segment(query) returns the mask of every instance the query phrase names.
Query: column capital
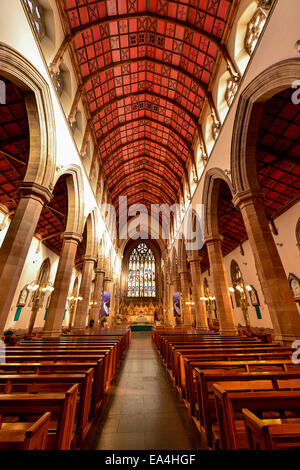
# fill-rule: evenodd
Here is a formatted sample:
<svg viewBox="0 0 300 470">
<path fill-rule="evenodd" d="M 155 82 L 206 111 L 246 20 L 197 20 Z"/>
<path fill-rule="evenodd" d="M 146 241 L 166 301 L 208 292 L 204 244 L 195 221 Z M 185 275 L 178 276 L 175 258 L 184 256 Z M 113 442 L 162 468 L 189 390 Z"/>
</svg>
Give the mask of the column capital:
<svg viewBox="0 0 300 470">
<path fill-rule="evenodd" d="M 184 275 L 189 274 L 189 270 L 187 268 L 186 270 L 183 269 L 178 271 L 179 273 L 179 275 Z"/>
<path fill-rule="evenodd" d="M 205 244 L 210 243 L 218 242 L 222 242 L 223 240 L 223 236 L 221 234 L 217 234 L 215 235 L 211 235 L 206 237 L 204 241 Z"/>
<path fill-rule="evenodd" d="M 75 232 L 65 232 L 61 233 L 61 238 L 64 240 L 71 240 L 76 242 L 79 243 L 82 241 L 82 235 Z"/>
<path fill-rule="evenodd" d="M 82 256 L 83 261 L 86 262 L 91 262 L 96 263 L 97 259 L 96 257 L 88 254 L 86 254 Z"/>
<path fill-rule="evenodd" d="M 23 181 L 19 184 L 18 191 L 18 192 L 21 198 L 33 198 L 38 199 L 44 204 L 49 203 L 53 196 L 52 191 L 51 193 L 50 189 L 33 182 L 27 182 Z"/>
<path fill-rule="evenodd" d="M 104 276 L 105 275 L 105 271 L 101 268 L 96 268 L 95 271 L 96 274 L 101 274 L 101 272 Z"/>
<path fill-rule="evenodd" d="M 203 259 L 202 256 L 197 253 L 194 254 L 190 255 L 189 254 L 188 259 L 189 263 L 193 263 L 197 262 L 201 263 L 202 259 Z"/>
<path fill-rule="evenodd" d="M 265 197 L 263 192 L 260 190 L 246 190 L 236 194 L 233 198 L 232 201 L 235 207 L 240 207 L 243 203 L 252 202 L 259 199 L 263 201 Z"/>
</svg>

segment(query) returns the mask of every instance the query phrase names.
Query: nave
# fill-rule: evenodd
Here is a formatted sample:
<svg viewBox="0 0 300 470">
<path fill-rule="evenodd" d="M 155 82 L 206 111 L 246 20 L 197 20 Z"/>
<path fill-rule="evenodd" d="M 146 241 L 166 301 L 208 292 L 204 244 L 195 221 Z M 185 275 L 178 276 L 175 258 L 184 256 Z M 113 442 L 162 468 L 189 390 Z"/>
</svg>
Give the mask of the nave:
<svg viewBox="0 0 300 470">
<path fill-rule="evenodd" d="M 120 369 L 118 377 L 112 386 L 107 405 L 88 435 L 82 449 L 113 450 L 187 450 L 206 449 L 201 444 L 201 439 L 191 418 L 187 415 L 185 407 L 172 386 L 170 378 L 166 372 L 152 343 L 150 333 L 144 333 L 135 332 L 125 359 Z"/>
</svg>

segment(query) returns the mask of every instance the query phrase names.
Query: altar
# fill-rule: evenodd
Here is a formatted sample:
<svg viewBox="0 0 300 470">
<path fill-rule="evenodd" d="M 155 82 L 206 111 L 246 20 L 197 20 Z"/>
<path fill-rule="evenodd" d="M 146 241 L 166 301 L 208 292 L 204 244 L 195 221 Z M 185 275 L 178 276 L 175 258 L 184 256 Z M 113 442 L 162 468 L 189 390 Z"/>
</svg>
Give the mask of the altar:
<svg viewBox="0 0 300 470">
<path fill-rule="evenodd" d="M 130 325 L 131 330 L 134 331 L 151 331 L 152 327 L 152 323 L 150 322 L 151 318 L 149 315 L 143 315 L 141 312 L 139 315 L 134 318 Z"/>
<path fill-rule="evenodd" d="M 129 325 L 132 331 L 151 331 L 157 316 L 157 308 L 152 302 L 144 303 L 141 302 L 137 303 L 132 302 L 128 304 L 121 307 L 122 312 L 122 316 L 127 324 Z"/>
<path fill-rule="evenodd" d="M 152 303 L 147 304 L 137 303 L 130 303 L 130 304 L 122 306 L 122 313 L 125 318 L 128 324 L 153 324 L 155 320 L 156 308 Z"/>
</svg>

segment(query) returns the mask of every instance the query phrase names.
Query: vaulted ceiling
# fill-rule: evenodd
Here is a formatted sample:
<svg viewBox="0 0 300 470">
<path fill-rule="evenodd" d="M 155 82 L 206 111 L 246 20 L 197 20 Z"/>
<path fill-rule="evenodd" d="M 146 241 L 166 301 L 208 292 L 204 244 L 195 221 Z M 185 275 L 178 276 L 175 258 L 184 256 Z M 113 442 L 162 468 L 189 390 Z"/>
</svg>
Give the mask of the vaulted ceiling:
<svg viewBox="0 0 300 470">
<path fill-rule="evenodd" d="M 177 201 L 187 163 L 191 156 L 193 139 L 205 102 L 214 107 L 211 92 L 213 81 L 221 56 L 227 56 L 226 43 L 230 23 L 239 2 L 235 0 L 204 0 L 178 1 L 152 0 L 105 1 L 85 0 L 65 0 L 60 2 L 62 20 L 66 36 L 65 43 L 71 44 L 79 83 L 77 97 L 82 97 L 87 107 L 99 151 L 100 163 L 104 171 L 113 202 L 117 204 L 119 195 L 127 195 L 129 204 L 142 203 L 149 207 L 151 203 L 173 203 Z"/>
</svg>

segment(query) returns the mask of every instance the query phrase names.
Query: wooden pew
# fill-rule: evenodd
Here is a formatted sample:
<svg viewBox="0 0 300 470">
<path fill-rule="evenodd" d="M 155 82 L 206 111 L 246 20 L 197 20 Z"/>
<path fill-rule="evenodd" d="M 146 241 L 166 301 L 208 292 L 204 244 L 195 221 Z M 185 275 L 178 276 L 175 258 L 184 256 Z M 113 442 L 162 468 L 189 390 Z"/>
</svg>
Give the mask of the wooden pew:
<svg viewBox="0 0 300 470">
<path fill-rule="evenodd" d="M 280 391 L 260 392 L 229 392 L 216 383 L 213 386 L 215 395 L 216 407 L 219 435 L 220 449 L 226 450 L 250 449 L 250 445 L 245 424 L 243 419 L 242 410 L 246 408 L 257 414 L 264 412 L 279 412 L 284 419 L 287 412 L 292 412 L 295 418 L 300 418 L 300 392 L 296 391 L 284 392 Z"/>
<path fill-rule="evenodd" d="M 9 393 L 44 393 L 65 392 L 74 384 L 78 384 L 78 389 L 79 399 L 76 414 L 76 433 L 74 436 L 72 444 L 73 447 L 78 447 L 85 437 L 90 428 L 91 422 L 90 415 L 93 379 L 94 370 L 91 368 L 82 374 L 38 374 L 0 375 L 0 394 Z"/>
<path fill-rule="evenodd" d="M 163 339 L 161 346 L 161 350 L 159 352 L 164 362 L 166 362 L 166 359 L 169 353 L 169 350 L 172 346 L 177 347 L 184 346 L 188 346 L 192 347 L 195 345 L 206 345 L 213 346 L 230 344 L 231 345 L 237 344 L 238 345 L 246 345 L 261 344 L 260 340 L 254 339 L 243 339 L 239 337 L 218 337 L 213 339 L 200 337 L 194 337 L 191 339 L 180 339 L 180 341 L 171 338 Z"/>
<path fill-rule="evenodd" d="M 271 355 L 261 354 L 249 354 L 245 355 L 241 354 L 232 354 L 223 357 L 221 362 L 217 359 L 217 355 L 208 359 L 207 357 L 203 356 L 192 361 L 187 358 L 184 358 L 184 366 L 180 365 L 180 370 L 178 376 L 178 385 L 180 388 L 184 397 L 190 404 L 193 400 L 194 393 L 196 389 L 195 385 L 196 381 L 194 367 L 202 368 L 204 363 L 221 364 L 231 363 L 234 368 L 239 368 L 246 364 L 245 372 L 256 371 L 260 368 L 267 368 L 263 365 L 266 364 L 272 368 L 278 370 L 287 370 L 287 366 L 292 367 L 295 365 L 291 362 L 291 354 L 280 354 L 272 353 Z"/>
<path fill-rule="evenodd" d="M 300 419 L 298 418 L 283 419 L 279 418 L 275 419 L 260 419 L 248 409 L 243 409 L 242 411 L 248 436 L 249 444 L 251 450 L 291 450 L 300 449 Z"/>
<path fill-rule="evenodd" d="M 51 414 L 51 419 L 50 428 L 48 432 L 47 449 L 66 450 L 70 450 L 74 432 L 74 423 L 76 406 L 76 402 L 78 391 L 78 385 L 74 384 L 66 393 L 32 394 L 0 394 L 0 416 L 30 416 L 44 413 L 47 409 Z M 56 422 L 54 428 L 51 427 L 54 419 Z M 20 423 L 16 423 L 17 427 L 20 428 Z M 3 423 L 1 428 L 4 428 Z"/>
<path fill-rule="evenodd" d="M 288 347 L 286 348 L 276 348 L 268 352 L 261 351 L 260 349 L 253 349 L 249 348 L 237 350 L 238 349 L 227 349 L 211 352 L 211 350 L 195 352 L 188 354 L 184 352 L 178 352 L 173 362 L 172 373 L 175 379 L 175 383 L 180 386 L 182 378 L 179 375 L 188 375 L 190 364 L 199 361 L 219 361 L 242 360 L 251 360 L 290 359 L 293 351 Z"/>
<path fill-rule="evenodd" d="M 41 351 L 41 354 L 52 353 L 57 353 L 61 350 L 61 353 L 70 353 L 70 355 L 78 353 L 83 354 L 92 354 L 96 354 L 99 352 L 104 354 L 108 353 L 109 373 L 111 378 L 110 382 L 115 376 L 118 368 L 120 364 L 121 358 L 120 349 L 111 344 L 107 345 L 106 344 L 90 346 L 91 345 L 79 345 L 75 343 L 68 344 L 52 343 L 48 347 L 47 343 L 42 345 L 30 346 L 24 346 L 20 345 L 15 347 L 10 347 L 6 348 L 7 355 L 13 355 L 14 352 L 28 354 L 28 355 L 32 352 L 36 353 L 37 351 Z"/>
<path fill-rule="evenodd" d="M 289 359 L 282 359 L 278 358 L 266 360 L 261 360 L 249 359 L 249 357 L 237 356 L 237 360 L 214 361 L 211 357 L 209 361 L 205 359 L 201 361 L 189 361 L 186 357 L 184 360 L 184 367 L 180 367 L 179 382 L 179 386 L 182 392 L 183 397 L 191 404 L 191 408 L 194 410 L 194 400 L 196 388 L 195 368 L 198 368 L 202 370 L 216 369 L 220 370 L 224 369 L 236 371 L 250 372 L 253 371 L 285 371 L 289 369 L 300 368 Z"/>
<path fill-rule="evenodd" d="M 66 355 L 58 353 L 58 354 L 53 353 L 45 355 L 22 355 L 6 356 L 6 364 L 13 363 L 33 363 L 60 364 L 67 363 L 65 364 L 70 364 L 74 362 L 81 363 L 85 363 L 83 362 L 98 364 L 103 360 L 103 367 L 101 363 L 101 371 L 103 375 L 102 384 L 104 387 L 104 391 L 108 390 L 110 383 L 112 379 L 110 372 L 109 365 L 107 358 L 107 354 L 102 355 L 98 354 L 94 355 L 80 355 L 79 350 L 77 355 Z M 1 371 L 2 364 L 0 364 L 0 369 Z M 97 377 L 95 374 L 95 379 Z"/>
<path fill-rule="evenodd" d="M 109 348 L 103 348 L 95 350 L 82 350 L 81 348 L 69 349 L 62 349 L 49 350 L 46 348 L 41 349 L 26 350 L 18 349 L 5 349 L 5 358 L 6 362 L 19 362 L 18 358 L 21 357 L 22 361 L 28 357 L 28 362 L 40 360 L 47 356 L 47 361 L 58 361 L 69 362 L 71 358 L 76 356 L 77 362 L 80 362 L 79 357 L 87 356 L 90 361 L 100 358 L 104 358 L 104 374 L 107 388 L 116 375 L 117 369 L 117 363 L 111 349 Z M 39 359 L 32 359 L 37 358 Z"/>
<path fill-rule="evenodd" d="M 93 386 L 92 390 L 91 407 L 92 416 L 95 416 L 102 403 L 104 397 L 105 391 L 103 376 L 103 360 L 99 359 L 97 362 L 66 363 L 56 364 L 34 363 L 12 363 L 0 364 L 0 374 L 25 374 L 36 374 L 40 375 L 47 374 L 75 374 L 88 372 L 91 367 L 94 372 Z"/>
<path fill-rule="evenodd" d="M 199 421 L 196 419 L 196 424 L 200 432 L 206 441 L 209 447 L 215 447 L 213 436 L 213 426 L 216 420 L 216 413 L 213 384 L 216 383 L 237 383 L 239 387 L 242 382 L 262 381 L 262 388 L 272 390 L 300 390 L 300 366 L 298 370 L 285 372 L 241 372 L 237 373 L 224 371 L 220 372 L 208 371 L 203 371 L 196 368 L 195 370 L 197 389 L 197 396 L 195 401 L 198 406 L 198 413 Z"/>
<path fill-rule="evenodd" d="M 171 354 L 173 350 L 187 349 L 192 348 L 207 348 L 233 346 L 239 346 L 250 347 L 256 345 L 258 346 L 262 344 L 259 341 L 251 339 L 246 339 L 244 340 L 238 337 L 237 339 L 218 337 L 220 338 L 208 339 L 198 338 L 191 340 L 165 340 L 162 350 L 162 354 L 161 356 L 165 364 L 168 358 Z M 276 343 L 273 344 L 277 345 Z"/>
<path fill-rule="evenodd" d="M 11 426 L 6 422 L 2 429 L 0 428 L 0 450 L 12 451 L 15 450 L 45 450 L 46 448 L 48 436 L 48 429 L 50 422 L 51 413 L 45 412 L 35 423 L 22 423 L 20 429 L 16 429 L 16 425 Z"/>
<path fill-rule="evenodd" d="M 265 352 L 263 353 L 275 351 L 280 352 L 286 352 L 292 349 L 288 347 L 281 347 L 276 344 L 248 344 L 246 345 L 242 343 L 241 344 L 237 343 L 219 344 L 213 346 L 209 345 L 203 345 L 201 343 L 191 347 L 190 345 L 176 346 L 171 345 L 168 351 L 169 351 L 166 358 L 166 366 L 173 372 L 176 363 L 178 363 L 178 358 L 179 354 L 185 357 L 191 357 L 203 353 L 217 354 L 231 352 Z"/>
</svg>

